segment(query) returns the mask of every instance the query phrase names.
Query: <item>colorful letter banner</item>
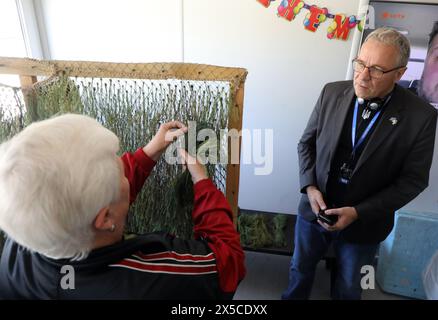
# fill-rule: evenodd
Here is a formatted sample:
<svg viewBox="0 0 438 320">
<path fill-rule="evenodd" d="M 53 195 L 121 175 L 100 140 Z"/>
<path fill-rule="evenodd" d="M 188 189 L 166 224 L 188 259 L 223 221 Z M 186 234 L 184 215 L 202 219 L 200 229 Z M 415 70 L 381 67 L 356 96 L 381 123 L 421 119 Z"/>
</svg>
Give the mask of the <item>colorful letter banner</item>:
<svg viewBox="0 0 438 320">
<path fill-rule="evenodd" d="M 357 26 L 362 33 L 366 19 L 359 20 L 355 15 L 348 16 L 344 14 L 330 14 L 327 8 L 321 8 L 315 5 L 310 5 L 301 0 L 282 0 L 277 9 L 277 15 L 290 21 L 294 20 L 299 13 L 304 9 L 308 10 L 303 23 L 306 30 L 314 32 L 319 28 L 320 24 L 324 22 L 328 19 L 332 19 L 331 23 L 327 30 L 327 39 L 338 39 L 347 40 L 351 29 L 353 29 Z M 268 8 L 273 0 L 256 0 L 267 8 Z"/>
</svg>

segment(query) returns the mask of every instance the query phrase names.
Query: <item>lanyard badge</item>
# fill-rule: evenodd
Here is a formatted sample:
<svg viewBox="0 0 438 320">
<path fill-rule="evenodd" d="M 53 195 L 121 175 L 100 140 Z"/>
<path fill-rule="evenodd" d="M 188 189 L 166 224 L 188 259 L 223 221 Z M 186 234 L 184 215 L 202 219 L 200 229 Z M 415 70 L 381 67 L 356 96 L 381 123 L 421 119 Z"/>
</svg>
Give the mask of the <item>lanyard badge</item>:
<svg viewBox="0 0 438 320">
<path fill-rule="evenodd" d="M 350 158 L 354 160 L 355 154 L 358 149 L 364 142 L 369 133 L 376 122 L 382 110 L 377 111 L 364 131 L 357 142 L 356 141 L 357 120 L 358 110 L 358 100 L 356 100 L 354 111 L 352 127 L 352 135 L 351 133 L 352 141 L 352 153 Z M 341 165 L 340 171 L 339 182 L 342 184 L 347 185 L 349 184 L 353 173 L 353 167 L 349 163 L 345 162 Z"/>
</svg>

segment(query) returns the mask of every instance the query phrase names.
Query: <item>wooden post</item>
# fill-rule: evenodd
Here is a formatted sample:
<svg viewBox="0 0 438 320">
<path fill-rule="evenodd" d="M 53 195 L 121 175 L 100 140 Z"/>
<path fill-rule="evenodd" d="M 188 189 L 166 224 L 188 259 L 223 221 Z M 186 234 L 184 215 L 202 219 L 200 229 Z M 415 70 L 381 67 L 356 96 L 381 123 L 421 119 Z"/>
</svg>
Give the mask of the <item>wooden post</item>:
<svg viewBox="0 0 438 320">
<path fill-rule="evenodd" d="M 237 108 L 237 110 L 230 110 L 228 130 L 235 129 L 239 132 L 238 155 L 239 163 L 235 164 L 230 162 L 231 156 L 231 145 L 232 144 L 228 143 L 228 158 L 229 162 L 227 165 L 226 194 L 226 198 L 230 204 L 233 214 L 233 220 L 235 225 L 237 225 L 238 209 L 239 182 L 240 172 L 241 137 L 242 123 L 243 112 L 244 92 L 244 84 L 242 83 L 237 92 L 235 99 L 234 104 L 231 108 Z"/>
<path fill-rule="evenodd" d="M 23 95 L 25 106 L 32 120 L 37 120 L 36 117 L 37 117 L 36 112 L 36 96 L 33 90 L 33 86 L 37 81 L 37 77 L 35 76 L 30 76 L 20 75 L 19 77 Z"/>
</svg>

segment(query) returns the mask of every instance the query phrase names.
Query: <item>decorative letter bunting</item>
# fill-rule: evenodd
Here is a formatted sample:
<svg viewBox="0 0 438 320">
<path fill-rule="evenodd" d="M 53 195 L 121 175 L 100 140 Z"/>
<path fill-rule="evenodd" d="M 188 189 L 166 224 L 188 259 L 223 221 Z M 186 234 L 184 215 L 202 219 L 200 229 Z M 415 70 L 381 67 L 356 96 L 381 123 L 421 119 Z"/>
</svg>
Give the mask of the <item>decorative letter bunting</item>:
<svg viewBox="0 0 438 320">
<path fill-rule="evenodd" d="M 328 39 L 338 39 L 347 40 L 351 29 L 358 27 L 359 31 L 363 31 L 365 19 L 359 20 L 355 15 L 347 16 L 344 14 L 330 14 L 327 8 L 321 8 L 315 5 L 309 5 L 301 0 L 282 0 L 277 9 L 278 16 L 286 19 L 290 21 L 294 20 L 299 13 L 304 9 L 309 11 L 306 15 L 303 23 L 306 30 L 314 32 L 319 28 L 320 24 L 324 22 L 328 19 L 332 19 L 331 23 L 327 30 L 327 35 Z M 256 0 L 268 8 L 272 2 L 276 0 Z"/>
</svg>

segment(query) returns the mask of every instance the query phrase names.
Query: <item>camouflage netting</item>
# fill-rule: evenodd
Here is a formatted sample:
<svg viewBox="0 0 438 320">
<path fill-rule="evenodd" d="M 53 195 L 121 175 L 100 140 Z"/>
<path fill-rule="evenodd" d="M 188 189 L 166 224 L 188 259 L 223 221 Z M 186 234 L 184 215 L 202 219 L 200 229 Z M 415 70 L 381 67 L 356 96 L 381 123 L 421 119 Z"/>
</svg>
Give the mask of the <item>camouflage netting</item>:
<svg viewBox="0 0 438 320">
<path fill-rule="evenodd" d="M 219 140 L 221 130 L 228 128 L 230 120 L 239 123 L 239 110 L 233 106 L 237 89 L 245 80 L 246 72 L 241 72 L 233 76 L 237 69 L 227 68 L 211 69 L 211 66 L 196 68 L 182 64 L 117 64 L 113 74 L 108 71 L 107 64 L 91 63 L 65 64 L 58 62 L 54 64 L 39 64 L 42 74 L 52 73 L 57 74 L 35 84 L 31 93 L 26 100 L 29 112 L 25 112 L 22 93 L 20 89 L 0 85 L 0 142 L 7 139 L 32 122 L 49 118 L 54 115 L 65 113 L 78 113 L 88 115 L 96 119 L 120 138 L 121 152 L 133 151 L 149 142 L 162 123 L 176 119 L 186 123 L 192 121 L 214 130 Z M 191 238 L 192 228 L 190 216 L 192 205 L 191 201 L 183 201 L 182 190 L 187 190 L 189 196 L 191 185 L 180 165 L 170 165 L 161 159 L 146 182 L 134 205 L 130 209 L 126 233 L 140 233 L 159 230 L 164 230 L 186 238 Z M 227 164 L 207 164 L 208 173 L 219 189 L 225 193 L 227 174 Z M 218 147 L 220 152 L 226 152 L 225 144 Z M 157 74 L 162 74 L 162 79 L 148 79 L 149 76 L 157 78 Z M 176 75 L 183 80 L 168 76 L 168 74 Z M 33 60 L 23 60 L 29 63 Z"/>
<path fill-rule="evenodd" d="M 220 129 L 231 127 L 240 130 L 241 121 L 239 111 L 235 106 L 236 90 L 243 85 L 246 73 L 243 69 L 223 68 L 207 66 L 180 64 L 116 64 L 77 62 L 48 62 L 25 59 L 15 59 L 11 62 L 7 61 L 11 66 L 18 65 L 38 72 L 47 77 L 34 85 L 30 93 L 26 95 L 29 108 L 25 110 L 22 89 L 0 85 L 0 142 L 8 139 L 32 122 L 48 118 L 54 115 L 69 112 L 85 114 L 95 118 L 119 137 L 121 144 L 121 152 L 133 151 L 147 143 L 156 132 L 160 124 L 169 120 L 178 119 L 184 122 L 195 120 L 199 128 L 210 127 L 219 135 Z M 130 210 L 127 233 L 140 233 L 157 230 L 165 230 L 187 238 L 191 236 L 192 225 L 189 217 L 191 209 L 191 181 L 188 175 L 184 174 L 179 166 L 160 161 L 145 185 L 135 204 Z M 285 236 L 286 220 L 284 216 L 269 216 L 261 214 L 240 214 L 238 221 L 238 227 L 243 245 L 250 248 L 285 247 Z M 218 187 L 224 192 L 227 184 L 227 165 L 208 165 L 208 172 Z M 0 250 L 4 239 L 0 234 Z"/>
<path fill-rule="evenodd" d="M 0 128 L 0 143 L 8 139 L 18 132 L 22 130 L 25 125 L 25 113 L 24 102 L 22 92 L 20 88 L 14 87 L 9 86 L 0 84 L 0 119 L 1 123 Z"/>
<path fill-rule="evenodd" d="M 288 227 L 287 220 L 287 216 L 282 214 L 272 215 L 274 214 L 248 213 L 241 213 L 238 218 L 238 231 L 240 232 L 242 245 L 246 247 L 254 249 L 271 248 L 283 248 L 287 246 L 286 229 Z"/>
</svg>

